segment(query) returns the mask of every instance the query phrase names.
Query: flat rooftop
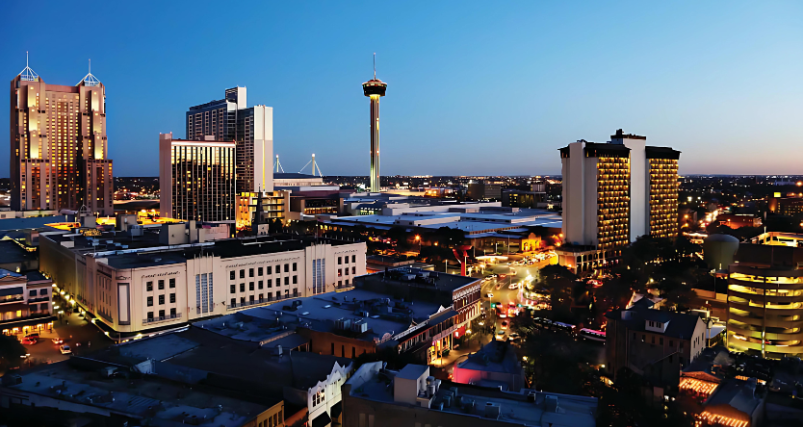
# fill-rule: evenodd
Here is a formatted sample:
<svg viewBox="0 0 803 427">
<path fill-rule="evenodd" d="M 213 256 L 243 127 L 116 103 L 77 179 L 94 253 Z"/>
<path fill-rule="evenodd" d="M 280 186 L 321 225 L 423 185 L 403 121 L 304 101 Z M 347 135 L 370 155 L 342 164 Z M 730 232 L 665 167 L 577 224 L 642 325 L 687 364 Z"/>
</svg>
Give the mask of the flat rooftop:
<svg viewBox="0 0 803 427">
<path fill-rule="evenodd" d="M 287 336 L 287 330 L 294 330 L 298 327 L 305 327 L 316 331 L 337 333 L 380 344 L 389 340 L 395 335 L 405 331 L 411 327 L 414 321 L 418 323 L 427 320 L 445 307 L 437 303 L 423 300 L 403 301 L 387 294 L 358 289 L 344 292 L 332 292 L 315 296 L 291 299 L 265 306 L 241 311 L 233 314 L 197 322 L 193 325 L 230 338 L 246 341 L 267 342 Z M 339 330 L 336 323 L 340 319 L 355 321 L 359 320 L 368 323 L 368 332 L 362 333 Z"/>
<path fill-rule="evenodd" d="M 62 362 L 50 365 L 43 365 L 33 370 L 23 371 L 21 384 L 6 386 L 10 389 L 100 408 L 142 419 L 151 419 L 151 425 L 179 425 L 183 423 L 229 427 L 240 426 L 271 407 L 231 398 L 224 395 L 187 387 L 151 376 L 140 378 L 105 378 L 96 370 L 87 371 L 76 369 L 67 362 Z"/>
<path fill-rule="evenodd" d="M 355 242 L 295 235 L 277 235 L 218 240 L 210 242 L 169 246 L 160 244 L 158 230 L 145 230 L 143 236 L 132 237 L 123 233 L 104 233 L 98 237 L 87 237 L 79 235 L 59 234 L 48 235 L 47 237 L 57 242 L 73 242 L 72 251 L 84 254 L 93 254 L 98 258 L 105 258 L 109 266 L 119 269 L 136 268 L 182 263 L 200 254 L 229 258 L 283 252 L 298 251 L 315 244 L 328 244 L 336 246 L 356 243 Z"/>
<path fill-rule="evenodd" d="M 15 242 L 11 240 L 0 240 L 0 262 L 5 263 L 20 263 L 33 261 L 38 259 L 37 253 L 28 252 Z"/>
<path fill-rule="evenodd" d="M 562 219 L 560 214 L 546 210 L 522 209 L 517 212 L 509 213 L 487 212 L 472 213 L 454 212 L 410 212 L 397 215 L 369 215 L 342 217 L 333 218 L 328 221 L 334 224 L 349 225 L 359 224 L 373 228 L 389 228 L 395 226 L 412 228 L 436 230 L 442 227 L 457 229 L 470 233 L 479 233 L 518 228 L 538 226 L 553 228 L 560 228 L 562 224 Z"/>
<path fill-rule="evenodd" d="M 543 427 L 596 427 L 596 413 L 598 402 L 596 398 L 589 397 L 540 392 L 525 389 L 518 393 L 502 391 L 495 389 L 443 381 L 433 400 L 433 406 L 443 401 L 445 396 L 452 394 L 452 390 L 456 389 L 464 401 L 468 400 L 474 403 L 474 409 L 467 412 L 453 400 L 450 406 L 444 406 L 442 411 L 434 409 L 428 410 L 448 413 L 452 415 L 465 418 L 465 425 L 472 425 L 472 419 L 489 419 L 484 416 L 484 409 L 487 404 L 497 404 L 500 408 L 499 422 L 507 422 L 512 424 Z M 355 398 L 407 406 L 407 404 L 394 402 L 393 387 L 388 387 L 385 378 L 402 375 L 404 371 L 398 372 L 384 370 L 385 375 L 377 375 L 367 378 L 359 373 L 364 372 L 362 368 L 346 383 L 354 385 L 349 395 Z M 557 402 L 557 410 L 549 406 L 548 401 Z M 528 401 L 528 396 L 531 392 L 534 396 L 534 401 Z"/>
</svg>

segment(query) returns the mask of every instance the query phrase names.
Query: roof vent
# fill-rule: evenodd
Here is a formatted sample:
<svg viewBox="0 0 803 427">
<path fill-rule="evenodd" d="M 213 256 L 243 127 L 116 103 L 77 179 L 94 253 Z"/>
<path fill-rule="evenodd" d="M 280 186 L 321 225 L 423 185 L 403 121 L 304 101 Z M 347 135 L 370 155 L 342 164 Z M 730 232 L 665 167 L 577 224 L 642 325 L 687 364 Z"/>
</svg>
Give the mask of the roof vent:
<svg viewBox="0 0 803 427">
<path fill-rule="evenodd" d="M 500 415 L 501 409 L 500 404 L 493 402 L 487 402 L 485 408 L 484 414 L 486 418 L 498 419 Z"/>
</svg>

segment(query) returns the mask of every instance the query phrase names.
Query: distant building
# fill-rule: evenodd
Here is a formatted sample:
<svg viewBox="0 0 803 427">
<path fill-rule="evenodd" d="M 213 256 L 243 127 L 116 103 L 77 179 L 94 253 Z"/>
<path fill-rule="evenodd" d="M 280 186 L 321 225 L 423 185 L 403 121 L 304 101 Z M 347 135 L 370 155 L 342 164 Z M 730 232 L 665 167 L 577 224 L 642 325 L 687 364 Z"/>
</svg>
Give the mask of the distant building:
<svg viewBox="0 0 803 427">
<path fill-rule="evenodd" d="M 236 146 L 234 142 L 218 141 L 197 141 L 177 140 L 172 138 L 172 133 L 160 134 L 160 215 L 185 220 L 214 221 L 235 220 L 235 194 L 236 184 L 235 173 L 236 167 L 235 156 Z"/>
<path fill-rule="evenodd" d="M 468 184 L 467 193 L 468 198 L 475 200 L 502 200 L 502 184 L 483 181 L 481 182 L 471 182 Z"/>
<path fill-rule="evenodd" d="M 495 388 L 501 387 L 503 390 L 517 392 L 525 386 L 525 372 L 514 347 L 508 342 L 494 340 L 481 348 L 478 352 L 470 354 L 467 359 L 458 363 L 453 370 L 453 379 L 456 383 L 477 385 L 482 387 Z"/>
<path fill-rule="evenodd" d="M 122 335 L 122 339 L 143 331 L 169 328 L 199 319 L 228 313 L 295 297 L 315 295 L 333 291 L 339 278 L 337 274 L 338 260 L 348 257 L 349 277 L 365 274 L 365 243 L 308 238 L 297 236 L 255 237 L 242 239 L 226 239 L 228 230 L 224 225 L 190 223 L 163 225 L 158 234 L 140 227 L 133 227 L 126 232 L 104 233 L 94 238 L 65 233 L 44 235 L 40 238 L 40 269 L 52 277 L 59 290 L 64 290 L 85 310 L 108 328 Z"/>
<path fill-rule="evenodd" d="M 752 427 L 761 425 L 764 417 L 766 397 L 757 388 L 757 380 L 753 378 L 746 381 L 734 378 L 729 378 L 719 385 L 711 395 L 703 404 L 703 412 L 699 415 L 700 425 L 721 426 Z"/>
<path fill-rule="evenodd" d="M 779 215 L 796 217 L 803 215 L 803 197 L 774 197 L 770 199 L 769 208 L 770 213 Z"/>
<path fill-rule="evenodd" d="M 564 240 L 568 247 L 562 249 L 561 265 L 577 267 L 573 247 L 585 251 L 590 247 L 598 251 L 600 261 L 607 261 L 618 257 L 620 248 L 642 236 L 647 235 L 658 238 L 674 238 L 678 232 L 678 160 L 681 152 L 669 148 L 646 146 L 646 137 L 623 133 L 621 129 L 606 143 L 596 143 L 580 140 L 561 149 L 563 185 L 562 190 L 563 228 Z"/>
<path fill-rule="evenodd" d="M 307 187 L 324 186 L 323 178 L 319 176 L 297 173 L 274 173 L 274 187 Z"/>
<path fill-rule="evenodd" d="M 759 227 L 763 224 L 761 218 L 751 214 L 721 214 L 717 216 L 715 221 L 720 225 L 726 226 L 733 229 L 737 229 L 743 227 Z"/>
<path fill-rule="evenodd" d="M 363 364 L 344 385 L 342 391 L 344 412 L 342 426 L 348 427 L 384 426 L 388 427 L 431 426 L 477 426 L 481 427 L 526 426 L 555 426 L 594 427 L 598 402 L 596 398 L 525 390 L 518 393 L 502 391 L 498 389 L 461 384 L 436 379 L 430 375 L 430 367 L 418 365 L 408 365 L 399 371 L 385 369 L 383 361 Z"/>
<path fill-rule="evenodd" d="M 11 209 L 18 211 L 36 210 L 77 211 L 81 209 L 102 215 L 113 215 L 112 200 L 113 191 L 112 162 L 108 157 L 108 144 L 106 131 L 105 86 L 89 72 L 76 86 L 48 85 L 27 65 L 25 69 L 11 81 L 10 90 L 10 141 Z"/>
<path fill-rule="evenodd" d="M 186 115 L 187 140 L 203 141 L 210 137 L 217 141 L 234 141 L 236 145 L 236 193 L 264 191 L 273 192 L 273 108 L 262 105 L 247 107 L 247 91 L 245 87 L 237 87 L 226 90 L 224 99 L 212 101 L 205 104 L 190 107 Z"/>
<path fill-rule="evenodd" d="M 544 192 L 538 192 L 515 190 L 503 190 L 502 195 L 502 206 L 508 207 L 531 208 L 547 208 L 546 193 Z"/>
<path fill-rule="evenodd" d="M 607 369 L 616 378 L 622 368 L 627 368 L 639 375 L 652 377 L 656 385 L 676 387 L 679 382 L 680 372 L 684 367 L 693 362 L 706 346 L 706 326 L 700 316 L 652 309 L 653 303 L 644 297 L 629 309 L 611 311 L 605 315 L 608 320 L 606 332 L 606 343 Z"/>
<path fill-rule="evenodd" d="M 266 224 L 273 220 L 280 220 L 283 224 L 287 218 L 290 201 L 290 192 L 286 191 L 279 190 L 271 192 L 262 192 L 262 196 L 257 192 L 249 192 L 241 193 L 236 196 L 237 213 L 236 218 L 238 229 L 243 226 L 251 226 L 257 212 L 257 206 L 261 200 L 262 205 L 261 214 L 261 223 Z"/>
<path fill-rule="evenodd" d="M 0 329 L 3 335 L 14 335 L 53 329 L 52 281 L 37 271 L 25 273 L 16 273 L 0 268 Z"/>
</svg>

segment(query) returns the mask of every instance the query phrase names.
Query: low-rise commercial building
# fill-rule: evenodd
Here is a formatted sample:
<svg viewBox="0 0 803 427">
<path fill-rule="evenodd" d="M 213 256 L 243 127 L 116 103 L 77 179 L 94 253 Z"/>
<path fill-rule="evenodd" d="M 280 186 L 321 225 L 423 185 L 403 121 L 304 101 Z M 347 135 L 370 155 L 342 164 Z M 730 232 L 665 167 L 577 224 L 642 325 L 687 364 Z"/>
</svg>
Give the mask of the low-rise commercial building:
<svg viewBox="0 0 803 427">
<path fill-rule="evenodd" d="M 474 426 L 592 427 L 596 425 L 597 398 L 522 390 L 517 394 L 496 389 L 442 381 L 430 376 L 429 366 L 409 365 L 399 371 L 386 370 L 382 361 L 362 365 L 343 386 L 343 427 L 396 427 L 455 426 L 459 425 Z"/>
<path fill-rule="evenodd" d="M 715 221 L 720 225 L 726 226 L 733 229 L 744 227 L 759 227 L 763 224 L 761 218 L 751 214 L 721 214 L 717 216 Z"/>
<path fill-rule="evenodd" d="M 501 200 L 502 196 L 502 190 L 503 184 L 494 182 L 483 181 L 481 182 L 470 182 L 467 187 L 467 196 L 472 199 L 477 200 Z"/>
<path fill-rule="evenodd" d="M 539 208 L 543 209 L 548 207 L 546 196 L 546 192 L 525 191 L 519 190 L 503 190 L 502 195 L 502 206 L 508 207 L 531 208 Z"/>
<path fill-rule="evenodd" d="M 706 346 L 706 326 L 701 317 L 694 315 L 659 310 L 652 308 L 652 303 L 644 297 L 629 309 L 612 311 L 606 314 L 608 320 L 606 332 L 606 348 L 607 368 L 616 378 L 622 368 L 626 368 L 640 375 L 654 377 L 657 384 L 676 387 L 679 383 L 680 371 L 695 360 Z"/>
<path fill-rule="evenodd" d="M 88 237 L 75 234 L 50 234 L 41 238 L 41 270 L 52 277 L 55 284 L 110 330 L 124 335 L 177 326 L 192 321 L 291 298 L 321 294 L 335 290 L 342 273 L 344 259 L 348 259 L 348 279 L 365 273 L 366 243 L 290 236 L 259 237 L 174 243 L 165 240 L 172 236 L 178 238 L 186 236 L 185 224 L 163 225 L 159 232 L 134 228 L 135 233 L 104 233 L 96 237 Z"/>
<path fill-rule="evenodd" d="M 200 322 L 196 325 L 236 339 L 259 342 L 267 345 L 301 349 L 315 353 L 353 359 L 363 354 L 380 352 L 385 349 L 412 354 L 423 363 L 435 363 L 443 354 L 443 350 L 452 350 L 455 338 L 462 336 L 471 320 L 479 316 L 479 280 L 406 267 L 383 273 L 378 273 L 355 278 L 345 274 L 341 291 L 293 299 L 280 305 L 270 305 Z M 347 271 L 344 263 L 341 272 Z"/>
<path fill-rule="evenodd" d="M 507 342 L 494 340 L 484 346 L 478 352 L 470 354 L 467 359 L 454 366 L 453 375 L 454 383 L 469 384 L 492 388 L 500 386 L 503 390 L 517 392 L 525 386 L 525 372 L 513 346 Z"/>
<path fill-rule="evenodd" d="M 803 215 L 803 197 L 772 197 L 769 202 L 769 209 L 770 213 L 786 216 L 796 217 L 802 215 Z"/>
<path fill-rule="evenodd" d="M 24 273 L 17 273 L 0 268 L 0 329 L 4 335 L 23 335 L 33 332 L 52 329 L 54 321 L 52 299 L 52 281 L 36 271 Z"/>
<path fill-rule="evenodd" d="M 178 426 L 183 425 L 208 425 L 218 427 L 283 427 L 283 400 L 263 397 L 257 399 L 242 392 L 236 392 L 212 386 L 191 387 L 175 382 L 183 374 L 188 376 L 196 372 L 182 372 L 167 369 L 161 374 L 156 368 L 158 362 L 141 358 L 120 356 L 114 364 L 90 357 L 73 357 L 68 361 L 44 366 L 16 374 L 3 376 L 0 391 L 0 406 L 3 410 L 25 415 L 33 425 L 49 425 L 57 420 L 65 424 Z M 164 347 L 163 351 L 168 352 L 176 347 Z M 125 355 L 128 349 L 118 350 Z M 131 363 L 132 359 L 139 363 Z"/>
</svg>

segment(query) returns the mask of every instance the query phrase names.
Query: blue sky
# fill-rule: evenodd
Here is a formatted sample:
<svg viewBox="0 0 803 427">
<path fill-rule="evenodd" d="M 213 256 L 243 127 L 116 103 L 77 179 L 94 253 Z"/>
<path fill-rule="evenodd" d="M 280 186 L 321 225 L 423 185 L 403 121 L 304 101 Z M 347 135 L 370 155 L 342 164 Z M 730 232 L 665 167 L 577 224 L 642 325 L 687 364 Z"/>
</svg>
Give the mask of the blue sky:
<svg viewBox="0 0 803 427">
<path fill-rule="evenodd" d="M 359 85 L 371 77 L 371 54 L 377 52 L 378 77 L 390 84 L 381 105 L 382 175 L 409 174 L 553 174 L 561 171 L 557 148 L 578 139 L 605 141 L 617 128 L 648 136 L 648 144 L 671 146 L 682 151 L 681 173 L 799 174 L 803 141 L 803 1 L 618 2 L 425 2 L 274 2 L 165 2 L 81 1 L 8 2 L 0 19 L 0 72 L 9 82 L 25 65 L 25 51 L 31 51 L 31 67 L 49 84 L 76 84 L 86 73 L 87 59 L 92 58 L 93 72 L 106 86 L 110 152 L 117 176 L 158 176 L 158 134 L 165 131 L 184 138 L 184 114 L 188 107 L 222 97 L 225 87 L 247 86 L 249 103 L 274 106 L 274 148 L 287 172 L 299 170 L 314 152 L 326 175 L 368 175 L 369 109 Z M 0 102 L 0 133 L 7 148 L 9 102 Z M 8 148 L 0 150 L 0 177 L 8 176 Z"/>
</svg>

